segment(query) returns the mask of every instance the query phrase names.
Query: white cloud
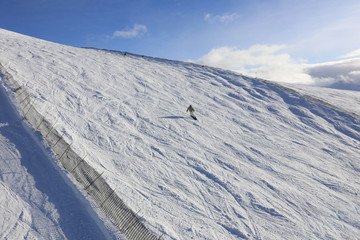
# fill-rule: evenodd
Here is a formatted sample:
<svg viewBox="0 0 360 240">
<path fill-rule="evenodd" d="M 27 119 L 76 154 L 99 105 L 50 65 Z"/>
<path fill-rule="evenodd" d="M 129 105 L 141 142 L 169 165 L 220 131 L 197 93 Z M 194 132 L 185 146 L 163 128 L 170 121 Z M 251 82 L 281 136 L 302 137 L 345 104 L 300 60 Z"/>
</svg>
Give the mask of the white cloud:
<svg viewBox="0 0 360 240">
<path fill-rule="evenodd" d="M 222 47 L 213 49 L 207 54 L 196 61 L 197 63 L 231 70 L 251 76 L 279 82 L 316 85 L 330 87 L 345 89 L 360 90 L 360 58 L 320 64 L 305 64 L 299 61 L 292 59 L 290 55 L 285 52 L 287 47 L 283 45 L 255 45 L 247 49 L 238 49 L 234 47 Z"/>
<path fill-rule="evenodd" d="M 207 54 L 198 60 L 197 63 L 233 70 L 247 75 L 254 76 L 270 80 L 282 82 L 302 83 L 309 84 L 313 83 L 311 78 L 308 74 L 304 73 L 304 66 L 294 61 L 289 54 L 281 52 L 287 47 L 283 45 L 254 45 L 248 49 L 242 50 L 232 47 L 222 47 L 215 49 L 213 49 Z"/>
<path fill-rule="evenodd" d="M 135 24 L 134 24 L 133 28 L 128 30 L 119 30 L 114 32 L 111 38 L 132 38 L 140 36 L 146 33 L 147 32 L 147 28 L 145 25 Z"/>
<path fill-rule="evenodd" d="M 346 58 L 360 57 L 360 49 L 359 49 L 357 50 L 356 50 L 344 55 L 344 56 L 339 57 L 343 59 Z"/>
<path fill-rule="evenodd" d="M 240 16 L 236 13 L 234 13 L 228 14 L 230 13 L 226 13 L 223 15 L 217 15 L 213 16 L 212 14 L 208 13 L 204 15 L 204 20 L 209 22 L 212 23 L 219 22 L 225 24 L 231 23 L 232 22 L 236 20 Z"/>
<path fill-rule="evenodd" d="M 318 64 L 309 65 L 305 70 L 313 79 L 317 85 L 322 86 L 337 88 L 360 91 L 360 58 L 355 58 L 351 59 L 345 60 L 340 61 Z"/>
</svg>

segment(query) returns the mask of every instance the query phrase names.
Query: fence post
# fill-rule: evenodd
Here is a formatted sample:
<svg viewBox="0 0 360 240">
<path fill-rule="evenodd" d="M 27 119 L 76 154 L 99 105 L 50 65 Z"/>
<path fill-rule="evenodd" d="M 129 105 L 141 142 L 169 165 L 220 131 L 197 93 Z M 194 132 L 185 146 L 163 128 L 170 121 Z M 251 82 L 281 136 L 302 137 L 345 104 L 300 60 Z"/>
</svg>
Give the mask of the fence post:
<svg viewBox="0 0 360 240">
<path fill-rule="evenodd" d="M 100 208 L 102 208 L 103 204 L 112 196 L 115 191 L 115 190 L 116 189 L 112 190 L 111 194 L 109 194 L 109 196 L 100 204 Z"/>
<path fill-rule="evenodd" d="M 42 115 L 42 119 L 40 123 L 36 128 L 36 129 L 40 129 L 39 128 L 44 120 L 45 119 Z"/>
<path fill-rule="evenodd" d="M 21 104 L 27 99 L 31 96 L 29 95 L 26 96 L 26 97 L 19 102 Z"/>
<path fill-rule="evenodd" d="M 24 89 L 17 97 L 21 96 L 26 90 L 25 87 Z M 16 92 L 15 90 L 14 92 Z"/>
<path fill-rule="evenodd" d="M 26 116 L 30 110 L 33 106 L 34 105 L 31 105 L 28 110 L 24 115 L 24 120 L 26 117 Z"/>
<path fill-rule="evenodd" d="M 55 122 L 50 129 L 50 131 L 46 134 L 45 138 L 48 138 L 46 137 L 50 134 L 54 127 L 57 122 L 58 119 L 57 118 Z"/>
<path fill-rule="evenodd" d="M 105 172 L 100 173 L 102 174 L 98 174 L 100 175 L 96 177 L 85 189 L 86 191 L 99 177 L 100 179 L 101 175 Z"/>
<path fill-rule="evenodd" d="M 69 149 L 71 146 L 71 145 L 70 143 L 66 149 L 59 158 L 59 161 L 61 161 L 61 159 L 64 155 Z"/>
<path fill-rule="evenodd" d="M 50 147 L 52 148 L 56 146 L 57 144 L 62 138 L 64 134 L 63 132 L 61 136 L 60 134 L 60 136 L 56 143 L 52 146 Z"/>
<path fill-rule="evenodd" d="M 25 110 L 27 106 L 31 103 L 31 101 L 27 101 L 29 102 L 23 107 L 23 110 Z"/>
<path fill-rule="evenodd" d="M 31 105 L 31 101 L 27 101 L 29 102 L 22 108 L 24 111 L 29 104 Z M 23 111 L 24 116 L 23 119 L 25 119 L 25 112 Z M 28 108 L 28 110 L 29 110 L 29 109 Z"/>
<path fill-rule="evenodd" d="M 70 171 L 70 173 L 74 173 L 73 172 L 80 164 L 81 163 L 84 161 L 87 155 L 85 157 L 80 160 L 82 161 L 79 161 L 75 167 Z"/>
</svg>

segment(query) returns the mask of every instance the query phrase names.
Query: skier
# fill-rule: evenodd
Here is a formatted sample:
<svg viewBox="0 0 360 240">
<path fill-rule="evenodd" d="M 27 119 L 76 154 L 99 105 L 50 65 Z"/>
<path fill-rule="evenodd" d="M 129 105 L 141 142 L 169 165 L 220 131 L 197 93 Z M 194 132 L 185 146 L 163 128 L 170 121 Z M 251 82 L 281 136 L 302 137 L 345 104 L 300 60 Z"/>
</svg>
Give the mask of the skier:
<svg viewBox="0 0 360 240">
<path fill-rule="evenodd" d="M 191 104 L 187 109 L 187 113 L 189 111 L 190 112 L 190 116 L 195 120 L 197 120 L 196 116 L 194 114 L 195 111 L 193 107 L 192 106 Z"/>
</svg>

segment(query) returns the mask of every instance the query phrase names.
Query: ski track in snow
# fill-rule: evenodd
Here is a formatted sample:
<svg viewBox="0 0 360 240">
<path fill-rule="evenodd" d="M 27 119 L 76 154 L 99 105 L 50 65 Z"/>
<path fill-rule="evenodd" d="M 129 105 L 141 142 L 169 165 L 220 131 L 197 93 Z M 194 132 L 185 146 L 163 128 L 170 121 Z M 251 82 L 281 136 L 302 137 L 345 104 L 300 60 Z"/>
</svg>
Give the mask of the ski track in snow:
<svg viewBox="0 0 360 240">
<path fill-rule="evenodd" d="M 311 101 L 293 93 L 266 83 L 230 72 L 191 64 L 128 54 L 124 56 L 118 52 L 68 47 L 0 30 L 0 62 L 32 95 L 32 104 L 61 132 L 76 151 L 98 170 L 126 203 L 143 218 L 147 226 L 165 239 L 356 239 L 360 234 L 359 216 L 360 212 L 360 183 L 359 179 L 360 133 L 359 120 L 346 114 Z M 194 107 L 199 121 L 193 121 L 185 111 L 191 103 Z M 321 88 L 316 93 L 321 96 Z M 16 193 L 10 196 L 17 199 Z"/>
</svg>

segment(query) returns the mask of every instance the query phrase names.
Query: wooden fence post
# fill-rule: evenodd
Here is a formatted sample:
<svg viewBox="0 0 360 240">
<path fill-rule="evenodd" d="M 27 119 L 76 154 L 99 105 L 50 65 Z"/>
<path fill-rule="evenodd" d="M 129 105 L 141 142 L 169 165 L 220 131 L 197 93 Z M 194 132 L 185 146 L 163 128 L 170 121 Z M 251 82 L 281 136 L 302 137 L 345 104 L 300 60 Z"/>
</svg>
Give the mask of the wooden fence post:
<svg viewBox="0 0 360 240">
<path fill-rule="evenodd" d="M 54 127 L 57 122 L 58 119 L 57 118 L 55 122 L 50 129 L 50 131 L 46 134 L 45 138 L 48 138 L 46 137 L 50 134 Z"/>
<path fill-rule="evenodd" d="M 61 159 L 64 155 L 69 149 L 71 146 L 71 145 L 70 143 L 66 149 L 59 158 L 59 161 L 61 161 Z"/>
<path fill-rule="evenodd" d="M 102 174 L 98 174 L 100 175 L 96 177 L 85 189 L 86 191 L 99 177 L 100 179 L 101 175 L 105 172 L 100 173 Z"/>
<path fill-rule="evenodd" d="M 56 146 L 57 144 L 62 138 L 64 134 L 63 132 L 61 136 L 60 134 L 60 136 L 56 143 L 52 146 L 50 147 L 52 148 Z"/>
<path fill-rule="evenodd" d="M 70 173 L 74 173 L 73 172 L 80 164 L 81 163 L 84 161 L 87 155 L 85 157 L 80 160 L 82 161 L 79 161 L 75 167 L 70 171 Z"/>
<path fill-rule="evenodd" d="M 100 208 L 102 208 L 103 204 L 112 196 L 115 191 L 115 190 L 116 189 L 112 190 L 111 194 L 109 194 L 109 196 L 100 204 Z"/>
<path fill-rule="evenodd" d="M 30 109 L 34 106 L 32 105 L 31 105 L 28 110 L 24 115 L 24 118 L 26 118 L 26 115 L 29 113 Z"/>
<path fill-rule="evenodd" d="M 36 129 L 40 129 L 39 128 L 44 120 L 45 119 L 42 115 L 42 119 L 40 123 L 36 128 Z"/>
</svg>

